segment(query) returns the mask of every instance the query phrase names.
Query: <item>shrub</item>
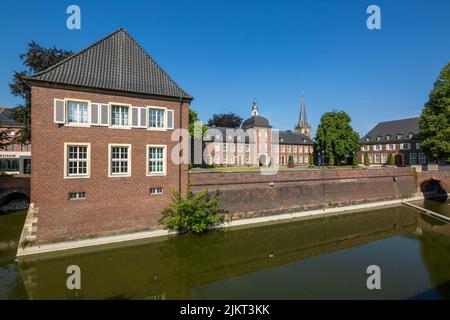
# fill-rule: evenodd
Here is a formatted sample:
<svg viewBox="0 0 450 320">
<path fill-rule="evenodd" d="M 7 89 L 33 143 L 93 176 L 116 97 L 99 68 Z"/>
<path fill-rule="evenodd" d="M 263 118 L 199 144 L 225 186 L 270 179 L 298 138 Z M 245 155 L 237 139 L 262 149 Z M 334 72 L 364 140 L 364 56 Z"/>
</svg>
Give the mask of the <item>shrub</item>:
<svg viewBox="0 0 450 320">
<path fill-rule="evenodd" d="M 309 164 L 310 166 L 314 165 L 314 159 L 313 154 L 310 153 L 309 156 L 308 161 L 309 159 Z"/>
<path fill-rule="evenodd" d="M 288 156 L 288 162 L 287 167 L 289 168 L 293 168 L 295 165 L 293 160 L 293 156 L 289 155 L 291 156 Z"/>
<path fill-rule="evenodd" d="M 387 164 L 392 166 L 395 165 L 395 162 L 393 154 L 389 154 L 387 162 Z"/>
<path fill-rule="evenodd" d="M 352 165 L 356 167 L 359 165 L 359 161 L 357 153 L 355 152 L 353 155 L 353 159 L 352 163 L 353 161 Z"/>
<path fill-rule="evenodd" d="M 370 164 L 370 162 L 369 157 L 367 153 L 365 153 L 364 156 L 364 164 L 365 166 L 369 166 Z"/>
<path fill-rule="evenodd" d="M 328 158 L 328 164 L 329 166 L 333 166 L 335 165 L 335 161 L 334 156 L 333 154 L 330 154 Z"/>
<path fill-rule="evenodd" d="M 178 193 L 174 193 L 172 203 L 167 207 L 162 210 L 162 215 L 161 222 L 163 226 L 169 229 L 178 231 L 180 233 L 194 233 L 196 234 L 203 233 L 213 228 L 222 225 L 225 218 L 222 212 L 219 208 L 218 202 L 220 197 L 218 192 L 211 193 L 206 189 L 205 189 L 195 194 L 193 194 L 189 189 L 185 198 L 181 197 Z"/>
</svg>

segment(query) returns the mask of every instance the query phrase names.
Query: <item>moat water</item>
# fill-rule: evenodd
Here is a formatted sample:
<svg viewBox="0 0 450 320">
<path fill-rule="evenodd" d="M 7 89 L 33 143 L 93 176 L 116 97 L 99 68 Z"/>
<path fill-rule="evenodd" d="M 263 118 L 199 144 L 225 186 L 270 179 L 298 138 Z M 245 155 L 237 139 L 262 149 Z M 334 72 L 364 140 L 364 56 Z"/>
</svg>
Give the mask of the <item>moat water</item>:
<svg viewBox="0 0 450 320">
<path fill-rule="evenodd" d="M 74 252 L 15 261 L 17 244 L 25 214 L 21 212 L 0 216 L 0 299 L 317 299 L 450 299 L 450 227 L 405 206 L 387 208 L 235 230 L 217 231 L 200 236 L 176 236 L 168 239 Z M 66 286 L 67 268 L 71 265 L 78 265 L 81 270 L 81 290 L 68 290 Z M 368 276 L 367 267 L 371 265 L 378 265 L 381 270 L 381 290 L 369 290 L 366 284 Z M 421 204 L 444 214 L 450 215 L 450 202 L 438 203 L 426 201 Z"/>
</svg>

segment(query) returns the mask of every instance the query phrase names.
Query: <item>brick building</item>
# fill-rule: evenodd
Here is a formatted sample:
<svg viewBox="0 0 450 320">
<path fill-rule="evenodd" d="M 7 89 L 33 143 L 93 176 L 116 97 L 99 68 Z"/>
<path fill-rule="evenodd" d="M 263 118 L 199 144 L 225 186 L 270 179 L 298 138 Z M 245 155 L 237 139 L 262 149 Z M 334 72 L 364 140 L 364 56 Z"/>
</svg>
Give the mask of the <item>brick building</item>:
<svg viewBox="0 0 450 320">
<path fill-rule="evenodd" d="M 404 119 L 382 122 L 379 123 L 360 140 L 361 149 L 358 153 L 360 163 L 364 163 L 365 154 L 367 154 L 369 159 L 370 165 L 382 165 L 388 163 L 389 155 L 392 155 L 395 164 L 400 165 L 427 164 L 427 160 L 426 156 L 421 150 L 418 135 L 419 126 L 417 118 Z"/>
<path fill-rule="evenodd" d="M 38 242 L 56 241 L 147 229 L 157 226 L 161 210 L 169 204 L 173 191 L 185 192 L 188 181 L 188 163 L 177 164 L 173 162 L 172 149 L 179 143 L 179 135 L 174 136 L 174 130 L 178 128 L 187 129 L 189 108 L 192 97 L 180 88 L 125 30 L 119 29 L 92 45 L 31 78 L 32 94 L 32 115 L 33 157 L 31 181 L 31 200 L 38 209 L 35 215 L 38 219 L 36 235 Z M 175 157 L 183 156 L 178 152 Z"/>
<path fill-rule="evenodd" d="M 4 172 L 10 174 L 29 174 L 31 170 L 31 144 L 22 144 L 15 141 L 15 138 L 20 134 L 20 130 L 24 126 L 12 118 L 13 109 L 0 107 L 0 132 L 6 132 L 6 139 L 0 143 L 0 172 Z"/>
<path fill-rule="evenodd" d="M 203 139 L 204 153 L 204 160 L 207 165 L 224 166 L 268 166 L 274 164 L 284 166 L 290 163 L 294 166 L 308 165 L 313 152 L 314 141 L 310 138 L 311 128 L 306 118 L 306 113 L 303 96 L 302 101 L 299 121 L 294 131 L 282 131 L 272 128 L 267 118 L 259 115 L 258 106 L 254 100 L 251 110 L 251 115 L 248 119 L 244 120 L 240 128 L 209 127 Z"/>
</svg>

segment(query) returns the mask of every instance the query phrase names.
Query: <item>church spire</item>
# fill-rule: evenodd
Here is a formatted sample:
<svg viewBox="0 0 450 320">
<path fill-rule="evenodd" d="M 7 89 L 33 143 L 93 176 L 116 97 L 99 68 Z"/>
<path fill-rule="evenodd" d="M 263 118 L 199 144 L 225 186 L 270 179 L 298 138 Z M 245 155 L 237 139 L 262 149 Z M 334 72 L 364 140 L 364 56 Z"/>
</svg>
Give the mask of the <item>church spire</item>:
<svg viewBox="0 0 450 320">
<path fill-rule="evenodd" d="M 307 119 L 306 110 L 304 100 L 304 95 L 302 95 L 301 101 L 301 105 L 299 119 L 297 126 L 295 127 L 295 131 L 301 133 L 305 134 L 310 137 L 311 131 L 311 127 Z"/>
<path fill-rule="evenodd" d="M 256 97 L 253 101 L 251 112 L 251 116 L 258 116 L 258 109 L 256 99 Z"/>
</svg>

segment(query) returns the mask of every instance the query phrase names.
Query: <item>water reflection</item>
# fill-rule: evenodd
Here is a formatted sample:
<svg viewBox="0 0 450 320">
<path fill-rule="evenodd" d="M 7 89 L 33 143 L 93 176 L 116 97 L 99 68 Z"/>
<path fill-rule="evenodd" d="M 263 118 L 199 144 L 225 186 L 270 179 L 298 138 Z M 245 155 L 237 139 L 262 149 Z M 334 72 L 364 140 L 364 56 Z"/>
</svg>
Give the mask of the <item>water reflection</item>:
<svg viewBox="0 0 450 320">
<path fill-rule="evenodd" d="M 448 298 L 449 288 L 444 285 L 450 281 L 449 238 L 444 225 L 438 225 L 422 219 L 421 215 L 406 207 L 394 207 L 380 210 L 320 218 L 247 229 L 212 233 L 200 236 L 182 236 L 125 247 L 20 260 L 18 266 L 26 295 L 29 299 L 167 299 L 264 298 L 284 299 L 319 298 Z M 366 290 L 366 267 L 371 264 L 378 264 L 382 269 L 382 290 L 377 292 Z M 70 291 L 66 289 L 66 267 L 72 264 L 80 266 L 82 274 L 82 291 Z M 20 292 L 10 293 L 7 298 L 21 296 Z"/>
</svg>

